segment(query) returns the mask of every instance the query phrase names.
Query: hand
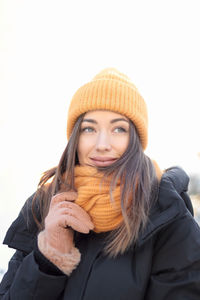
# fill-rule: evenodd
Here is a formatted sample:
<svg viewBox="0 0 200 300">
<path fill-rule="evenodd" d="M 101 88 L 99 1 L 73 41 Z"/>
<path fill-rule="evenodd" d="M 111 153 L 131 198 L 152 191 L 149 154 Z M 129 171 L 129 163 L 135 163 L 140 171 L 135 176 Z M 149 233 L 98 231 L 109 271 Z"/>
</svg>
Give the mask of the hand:
<svg viewBox="0 0 200 300">
<path fill-rule="evenodd" d="M 45 227 L 44 231 L 46 242 L 48 242 L 50 246 L 62 253 L 69 253 L 74 246 L 73 237 L 74 239 L 74 230 L 83 233 L 89 233 L 90 230 L 94 228 L 94 226 L 87 212 L 78 205 L 73 202 L 77 197 L 77 193 L 73 191 L 59 193 L 53 197 L 52 197 L 48 214 L 45 220 Z"/>
</svg>

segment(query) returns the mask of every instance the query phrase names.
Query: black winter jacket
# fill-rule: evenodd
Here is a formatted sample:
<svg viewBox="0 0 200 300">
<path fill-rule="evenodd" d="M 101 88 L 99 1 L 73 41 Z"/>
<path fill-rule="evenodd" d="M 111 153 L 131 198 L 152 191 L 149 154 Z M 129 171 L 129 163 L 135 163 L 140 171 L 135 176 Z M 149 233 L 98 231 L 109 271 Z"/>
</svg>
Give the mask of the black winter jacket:
<svg viewBox="0 0 200 300">
<path fill-rule="evenodd" d="M 41 271 L 39 266 L 35 259 L 33 248 L 36 238 L 36 225 L 27 226 L 26 217 L 22 211 L 9 229 L 3 243 L 17 250 L 10 261 L 8 270 L 2 281 L 0 289 L 0 299 L 9 300 L 93 300 L 191 300 L 200 300 L 200 229 L 194 219 L 190 200 L 186 193 L 188 182 L 188 176 L 179 168 L 172 168 L 164 174 L 161 180 L 158 200 L 152 208 L 148 224 L 144 232 L 140 234 L 137 244 L 128 250 L 124 255 L 120 255 L 114 259 L 103 256 L 102 250 L 107 233 L 96 234 L 92 231 L 88 235 L 78 234 L 75 242 L 81 253 L 81 262 L 69 277 L 65 275 L 50 275 Z"/>
</svg>

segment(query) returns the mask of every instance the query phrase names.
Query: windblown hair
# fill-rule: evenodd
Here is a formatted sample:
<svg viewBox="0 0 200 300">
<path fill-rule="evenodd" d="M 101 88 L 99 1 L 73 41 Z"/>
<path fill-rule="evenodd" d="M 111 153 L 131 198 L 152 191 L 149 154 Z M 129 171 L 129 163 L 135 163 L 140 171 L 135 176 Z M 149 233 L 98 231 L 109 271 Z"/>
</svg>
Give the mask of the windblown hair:
<svg viewBox="0 0 200 300">
<path fill-rule="evenodd" d="M 104 253 L 114 257 L 119 254 L 123 254 L 129 247 L 137 242 L 139 232 L 143 230 L 147 222 L 150 208 L 157 197 L 159 183 L 154 166 L 149 157 L 144 154 L 137 131 L 133 123 L 130 120 L 130 133 L 129 144 L 123 155 L 115 162 L 111 165 L 106 167 L 99 167 L 98 170 L 104 172 L 104 180 L 111 175 L 112 177 L 110 188 L 111 201 L 114 201 L 111 193 L 119 179 L 120 180 L 121 192 L 121 205 L 123 220 L 119 227 L 108 234 L 107 242 L 104 248 Z M 64 185 L 66 191 L 75 189 L 74 182 L 74 167 L 78 164 L 77 147 L 80 134 L 80 129 L 84 114 L 78 118 L 68 143 L 62 155 L 58 166 L 47 171 L 43 175 L 39 183 L 38 188 L 33 201 L 32 210 L 34 218 L 40 230 L 44 228 L 44 219 L 48 213 L 50 202 L 52 197 L 61 190 Z M 41 220 L 39 221 L 35 213 L 35 207 L 36 199 L 39 199 Z M 63 174 L 66 174 L 64 183 L 63 180 Z M 51 183 L 46 183 L 51 179 Z"/>
</svg>

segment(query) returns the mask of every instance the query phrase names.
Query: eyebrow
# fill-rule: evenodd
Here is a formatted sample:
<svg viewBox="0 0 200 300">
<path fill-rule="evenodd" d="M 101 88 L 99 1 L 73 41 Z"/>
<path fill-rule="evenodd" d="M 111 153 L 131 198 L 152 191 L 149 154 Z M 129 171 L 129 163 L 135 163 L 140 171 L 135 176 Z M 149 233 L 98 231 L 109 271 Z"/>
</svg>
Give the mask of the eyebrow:
<svg viewBox="0 0 200 300">
<path fill-rule="evenodd" d="M 112 119 L 110 122 L 111 124 L 119 121 L 124 121 L 128 123 L 129 123 L 129 121 L 123 118 L 115 118 L 117 119 Z M 82 123 L 83 122 L 87 122 L 95 124 L 98 124 L 96 123 L 98 122 L 93 119 L 83 119 Z"/>
<path fill-rule="evenodd" d="M 110 124 L 111 123 L 114 123 L 120 121 L 124 121 L 128 123 L 129 123 L 128 120 L 127 120 L 123 118 L 118 118 L 111 120 Z"/>
</svg>

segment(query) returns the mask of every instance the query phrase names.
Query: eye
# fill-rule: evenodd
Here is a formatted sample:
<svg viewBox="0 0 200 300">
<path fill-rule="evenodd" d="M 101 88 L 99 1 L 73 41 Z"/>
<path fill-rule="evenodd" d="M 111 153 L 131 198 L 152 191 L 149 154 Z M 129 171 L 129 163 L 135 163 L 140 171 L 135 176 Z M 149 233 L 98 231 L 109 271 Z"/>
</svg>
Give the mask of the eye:
<svg viewBox="0 0 200 300">
<path fill-rule="evenodd" d="M 89 127 L 85 127 L 81 129 L 81 132 L 93 132 L 94 130 L 94 128 L 92 127 L 87 126 Z"/>
<path fill-rule="evenodd" d="M 114 130 L 114 132 L 118 133 L 122 133 L 127 132 L 127 131 L 128 130 L 123 127 L 116 127 Z"/>
</svg>

